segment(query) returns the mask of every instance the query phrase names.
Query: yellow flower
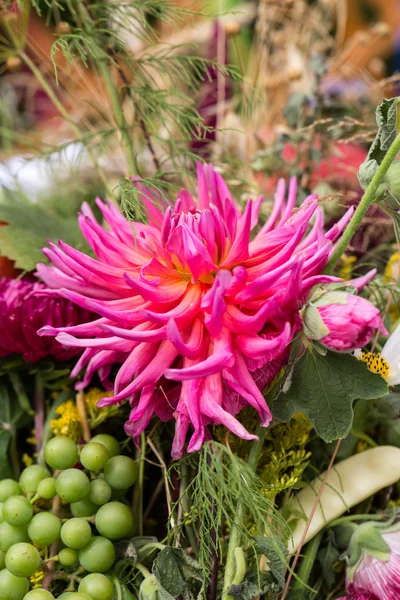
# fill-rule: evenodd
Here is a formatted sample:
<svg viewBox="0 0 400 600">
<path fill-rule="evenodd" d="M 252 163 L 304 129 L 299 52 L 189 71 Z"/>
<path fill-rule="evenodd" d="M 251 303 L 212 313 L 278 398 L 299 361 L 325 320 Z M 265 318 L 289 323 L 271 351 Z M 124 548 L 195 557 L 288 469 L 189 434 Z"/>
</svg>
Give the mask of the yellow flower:
<svg viewBox="0 0 400 600">
<path fill-rule="evenodd" d="M 36 441 L 37 443 L 35 431 L 33 428 L 31 431 L 31 437 L 30 437 L 26 439 L 27 443 L 32 444 L 30 445 L 36 446 Z"/>
<path fill-rule="evenodd" d="M 24 453 L 22 457 L 22 462 L 24 463 L 25 467 L 31 466 L 33 464 L 33 460 L 32 457 L 25 453 Z"/>
<path fill-rule="evenodd" d="M 351 279 L 352 275 L 353 265 L 357 260 L 357 256 L 344 254 L 341 257 L 340 266 L 338 275 L 344 280 L 347 281 Z"/>
<path fill-rule="evenodd" d="M 103 408 L 98 408 L 97 403 L 101 398 L 113 396 L 112 392 L 106 392 L 103 390 L 97 388 L 93 388 L 84 395 L 85 404 L 90 420 L 90 424 L 92 429 L 96 428 L 101 422 L 118 413 L 119 406 L 114 404 Z"/>
<path fill-rule="evenodd" d="M 400 278 L 400 252 L 394 252 L 391 256 L 389 260 L 385 269 L 385 278 L 387 283 L 393 282 L 397 282 Z"/>
<path fill-rule="evenodd" d="M 78 411 L 75 403 L 71 400 L 68 401 L 62 404 L 56 409 L 57 418 L 50 421 L 50 430 L 56 435 L 63 435 L 71 438 L 75 441 L 78 442 L 81 437 L 82 430 L 81 429 L 81 424 Z"/>
<path fill-rule="evenodd" d="M 43 570 L 38 570 L 29 578 L 31 587 L 33 589 L 41 588 L 44 578 L 44 574 Z"/>
<path fill-rule="evenodd" d="M 372 352 L 356 351 L 355 356 L 361 361 L 366 363 L 370 371 L 380 374 L 385 380 L 387 378 L 390 372 L 390 367 L 388 361 L 378 352 L 374 353 Z"/>
</svg>

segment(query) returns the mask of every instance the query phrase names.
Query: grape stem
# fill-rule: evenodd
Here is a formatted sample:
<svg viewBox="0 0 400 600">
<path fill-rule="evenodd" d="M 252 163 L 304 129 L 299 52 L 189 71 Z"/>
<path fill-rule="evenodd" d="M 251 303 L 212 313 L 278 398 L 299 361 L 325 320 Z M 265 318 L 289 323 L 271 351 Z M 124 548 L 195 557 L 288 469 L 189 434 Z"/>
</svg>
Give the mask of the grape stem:
<svg viewBox="0 0 400 600">
<path fill-rule="evenodd" d="M 58 550 L 59 541 L 58 540 L 52 544 L 50 548 L 50 559 L 47 566 L 47 572 L 43 581 L 42 588 L 44 589 L 48 589 L 53 578 L 55 567 L 55 562 Z M 58 516 L 61 504 L 61 500 L 59 496 L 55 496 L 52 503 L 52 507 L 51 511 L 54 515 Z"/>
</svg>

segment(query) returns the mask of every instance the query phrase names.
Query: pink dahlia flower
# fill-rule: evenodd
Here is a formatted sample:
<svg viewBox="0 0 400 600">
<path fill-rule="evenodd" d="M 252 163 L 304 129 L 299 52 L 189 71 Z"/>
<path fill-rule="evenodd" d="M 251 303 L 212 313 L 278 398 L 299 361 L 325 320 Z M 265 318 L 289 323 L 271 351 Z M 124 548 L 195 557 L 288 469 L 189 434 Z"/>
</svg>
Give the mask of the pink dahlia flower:
<svg viewBox="0 0 400 600">
<path fill-rule="evenodd" d="M 25 361 L 34 363 L 45 357 L 50 356 L 57 360 L 65 360 L 77 355 L 81 349 L 69 347 L 64 347 L 51 338 L 41 338 L 36 331 L 46 325 L 57 327 L 64 326 L 74 326 L 80 323 L 89 321 L 93 316 L 87 311 L 75 305 L 69 301 L 52 293 L 45 292 L 46 287 L 41 283 L 2 277 L 0 281 L 0 358 L 15 353 L 21 354 Z"/>
<path fill-rule="evenodd" d="M 322 344 L 335 351 L 351 351 L 364 346 L 370 341 L 376 329 L 384 334 L 388 333 L 383 325 L 378 309 L 365 299 L 346 292 L 337 290 L 328 292 L 315 302 L 310 302 L 303 312 L 303 319 L 310 338 L 319 340 Z"/>
<path fill-rule="evenodd" d="M 85 349 L 73 372 L 74 377 L 86 366 L 86 372 L 78 387 L 86 387 L 96 371 L 105 382 L 114 363 L 121 363 L 114 385 L 114 395 L 100 400 L 100 407 L 128 399 L 132 408 L 125 430 L 135 438 L 144 430 L 155 412 L 162 419 L 176 418 L 176 430 L 172 451 L 174 458 L 182 455 L 188 430 L 193 427 L 187 451 L 196 451 L 203 445 L 208 423 L 222 424 L 244 439 L 254 439 L 235 416 L 242 408 L 250 405 L 258 411 L 263 426 L 268 426 L 272 416 L 260 390 L 273 378 L 287 357 L 289 344 L 301 324 L 299 310 L 314 284 L 339 280 L 320 274 L 330 255 L 333 245 L 351 216 L 353 208 L 325 234 L 316 196 L 309 196 L 298 210 L 294 210 L 296 199 L 296 181 L 291 180 L 286 201 L 284 180 L 279 182 L 272 214 L 252 239 L 251 232 L 257 227 L 261 198 L 247 202 L 242 213 L 223 179 L 210 165 L 198 165 L 198 186 L 197 201 L 186 189 L 180 192 L 175 203 L 164 212 L 149 200 L 151 193 L 136 183 L 149 216 L 149 224 L 128 222 L 114 205 L 96 201 L 109 227 L 99 225 L 88 206 L 84 204 L 79 220 L 82 231 L 97 258 L 92 258 L 62 242 L 44 251 L 54 266 L 38 265 L 38 273 L 48 286 L 58 289 L 63 297 L 101 316 L 96 321 L 73 327 L 44 327 L 39 334 L 56 336 L 62 345 Z M 314 214 L 314 224 L 308 232 Z"/>
</svg>

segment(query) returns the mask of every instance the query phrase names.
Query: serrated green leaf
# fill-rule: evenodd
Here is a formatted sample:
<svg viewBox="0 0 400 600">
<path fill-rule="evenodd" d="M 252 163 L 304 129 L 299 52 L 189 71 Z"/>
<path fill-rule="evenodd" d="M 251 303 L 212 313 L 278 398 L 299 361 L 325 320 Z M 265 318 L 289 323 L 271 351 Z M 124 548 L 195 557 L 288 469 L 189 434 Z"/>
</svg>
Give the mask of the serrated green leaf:
<svg viewBox="0 0 400 600">
<path fill-rule="evenodd" d="M 269 592 L 277 592 L 281 589 L 276 583 L 269 572 L 265 573 L 261 573 L 256 571 L 251 571 L 246 574 L 246 578 L 240 585 L 233 585 L 229 588 L 228 593 L 233 598 L 236 600 L 253 600 Z"/>
<path fill-rule="evenodd" d="M 170 594 L 175 597 L 190 589 L 195 581 L 201 581 L 201 570 L 198 564 L 184 553 L 182 549 L 166 547 L 159 553 L 154 561 L 152 571 L 163 588 Z"/>
<path fill-rule="evenodd" d="M 310 349 L 300 358 L 293 369 L 291 384 L 287 393 L 281 392 L 273 403 L 273 413 L 276 418 L 286 422 L 296 413 L 304 413 L 314 425 L 317 434 L 327 443 L 345 437 L 351 429 L 353 418 L 353 403 L 356 398 L 373 399 L 381 397 L 388 393 L 388 385 L 380 375 L 370 372 L 366 364 L 349 354 L 342 354 L 329 352 L 324 356 Z"/>
<path fill-rule="evenodd" d="M 63 218 L 58 215 L 47 212 L 37 205 L 26 201 L 16 196 L 5 195 L 0 200 L 0 220 L 8 225 L 0 226 L 0 254 L 6 256 L 15 261 L 17 267 L 26 270 L 33 270 L 38 262 L 45 260 L 41 248 L 47 245 L 49 240 L 56 242 L 60 239 L 73 246 L 82 249 L 87 247 L 78 226 L 78 222 L 75 216 Z"/>
<path fill-rule="evenodd" d="M 279 537 L 273 536 L 269 537 L 255 536 L 256 546 L 255 546 L 257 553 L 262 554 L 268 558 L 268 568 L 270 572 L 274 577 L 279 588 L 279 589 L 283 589 L 285 582 L 286 561 L 285 558 L 287 553 L 286 548 Z"/>
<path fill-rule="evenodd" d="M 377 169 L 381 163 L 387 151 L 397 135 L 397 105 L 400 98 L 394 98 L 390 99 L 384 99 L 380 105 L 376 108 L 376 119 L 378 130 L 375 138 L 370 148 L 366 159 L 359 168 L 358 177 L 361 186 L 364 190 L 369 185 Z"/>
</svg>

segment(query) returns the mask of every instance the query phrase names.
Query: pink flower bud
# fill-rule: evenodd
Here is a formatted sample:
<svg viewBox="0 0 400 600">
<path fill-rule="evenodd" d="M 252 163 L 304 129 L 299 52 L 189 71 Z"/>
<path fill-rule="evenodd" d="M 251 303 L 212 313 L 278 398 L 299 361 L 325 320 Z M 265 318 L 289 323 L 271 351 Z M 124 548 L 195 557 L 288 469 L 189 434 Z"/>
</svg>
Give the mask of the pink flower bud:
<svg viewBox="0 0 400 600">
<path fill-rule="evenodd" d="M 347 586 L 348 600 L 398 600 L 400 596 L 400 524 L 384 526 L 380 523 L 374 522 L 368 522 L 358 526 L 351 539 L 349 549 L 349 565 L 347 571 Z"/>
<path fill-rule="evenodd" d="M 364 298 L 356 296 L 344 291 L 329 291 L 316 301 L 309 303 L 303 312 L 303 321 L 306 333 L 310 339 L 318 340 L 327 347 L 336 351 L 351 351 L 364 346 L 370 341 L 376 329 L 383 333 L 387 333 L 380 316 L 379 310 Z"/>
</svg>

